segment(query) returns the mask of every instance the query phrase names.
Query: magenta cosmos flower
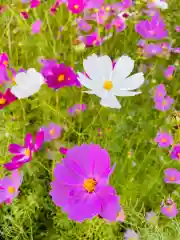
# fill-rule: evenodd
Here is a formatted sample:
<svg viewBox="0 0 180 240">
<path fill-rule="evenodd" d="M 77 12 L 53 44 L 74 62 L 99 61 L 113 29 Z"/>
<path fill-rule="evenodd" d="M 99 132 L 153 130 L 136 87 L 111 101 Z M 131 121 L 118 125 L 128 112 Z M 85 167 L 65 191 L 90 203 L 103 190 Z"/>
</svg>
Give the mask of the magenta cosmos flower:
<svg viewBox="0 0 180 240">
<path fill-rule="evenodd" d="M 80 13 L 84 10 L 85 6 L 84 0 L 68 0 L 68 8 L 71 12 L 75 14 L 79 14 Z"/>
<path fill-rule="evenodd" d="M 178 144 L 174 146 L 173 149 L 170 154 L 170 157 L 175 160 L 180 160 L 180 144 Z"/>
<path fill-rule="evenodd" d="M 169 110 L 174 102 L 174 98 L 173 100 L 170 96 L 165 96 L 167 97 L 163 97 L 165 98 L 161 100 L 155 102 L 155 107 L 157 110 L 165 112 L 165 111 Z"/>
<path fill-rule="evenodd" d="M 159 84 L 161 85 L 157 85 L 155 89 L 154 96 L 154 98 L 153 98 L 155 102 L 163 100 L 167 93 L 165 88 L 164 84 Z"/>
<path fill-rule="evenodd" d="M 7 89 L 5 93 L 1 93 L 0 91 L 0 109 L 2 109 L 8 105 L 13 102 L 17 99 L 11 92 L 10 90 L 12 89 Z"/>
<path fill-rule="evenodd" d="M 169 218 L 171 218 L 176 217 L 176 216 L 178 213 L 179 212 L 177 208 L 176 203 L 175 203 L 173 201 L 170 203 L 166 202 L 166 204 L 163 204 L 162 208 L 161 206 L 161 213 Z"/>
<path fill-rule="evenodd" d="M 167 67 L 168 68 L 164 70 L 164 76 L 165 76 L 167 80 L 172 80 L 174 71 L 175 71 L 176 67 L 173 65 L 171 65 Z"/>
<path fill-rule="evenodd" d="M 180 173 L 177 169 L 173 168 L 169 168 L 164 171 L 165 176 L 164 180 L 166 183 L 179 184 L 180 184 Z"/>
<path fill-rule="evenodd" d="M 164 22 L 162 18 L 161 20 L 159 13 L 155 13 L 151 20 L 143 20 L 136 24 L 135 28 L 136 32 L 146 39 L 160 40 L 168 36 L 168 31 L 164 28 L 166 27 Z"/>
<path fill-rule="evenodd" d="M 15 169 L 19 168 L 25 164 L 26 163 L 32 160 L 32 156 L 33 152 L 37 152 L 41 147 L 44 141 L 44 132 L 42 131 L 40 131 L 36 134 L 35 143 L 33 143 L 33 138 L 31 134 L 29 133 L 26 134 L 24 145 L 22 146 L 18 144 L 10 144 L 9 147 L 9 152 L 16 155 L 12 158 L 11 162 L 4 164 L 4 167 L 9 170 L 11 171 Z"/>
<path fill-rule="evenodd" d="M 5 66 L 3 67 L 8 67 L 9 60 L 8 59 L 8 55 L 7 54 L 3 52 L 4 53 L 0 54 L 0 65 Z"/>
<path fill-rule="evenodd" d="M 39 6 L 41 2 L 39 1 L 41 0 L 30 0 L 30 6 L 31 8 L 35 8 Z"/>
<path fill-rule="evenodd" d="M 47 65 L 46 62 L 44 66 L 41 70 L 41 74 L 42 73 L 48 86 L 48 87 L 56 89 L 68 86 L 75 86 L 73 85 L 80 87 L 80 84 L 78 80 L 77 81 L 77 76 L 76 74 L 71 67 L 69 67 L 63 64 L 59 64 L 51 62 L 47 62 Z"/>
<path fill-rule="evenodd" d="M 49 123 L 48 127 L 43 127 L 39 130 L 42 130 L 44 133 L 44 142 L 50 142 L 51 140 L 59 138 L 62 134 L 63 128 L 60 126 L 54 123 Z"/>
<path fill-rule="evenodd" d="M 101 149 L 99 145 L 92 144 L 88 145 L 84 143 L 83 145 L 74 147 L 68 150 L 67 154 L 61 163 L 57 163 L 54 170 L 54 174 L 55 180 L 51 184 L 52 189 L 50 192 L 53 201 L 57 206 L 62 207 L 62 210 L 68 214 L 69 219 L 81 222 L 87 219 L 91 219 L 95 216 L 99 215 L 103 218 L 110 221 L 116 221 L 117 214 L 120 210 L 119 198 L 116 194 L 115 190 L 112 186 L 108 185 L 110 175 L 114 169 L 110 167 L 110 158 L 108 153 L 105 149 Z"/>
<path fill-rule="evenodd" d="M 36 20 L 32 25 L 32 33 L 35 34 L 39 33 L 41 28 L 42 23 L 40 19 Z"/>
<path fill-rule="evenodd" d="M 172 145 L 173 141 L 173 137 L 169 134 L 165 132 L 158 132 L 156 138 L 154 139 L 157 144 L 158 142 L 159 147 L 170 147 L 168 146 Z"/>
<path fill-rule="evenodd" d="M 21 184 L 22 184 L 23 174 L 17 170 L 14 170 L 10 176 L 7 176 L 2 179 L 0 179 L 0 204 L 4 203 L 9 204 L 10 204 L 15 197 L 19 194 L 19 190 L 18 190 Z"/>
</svg>

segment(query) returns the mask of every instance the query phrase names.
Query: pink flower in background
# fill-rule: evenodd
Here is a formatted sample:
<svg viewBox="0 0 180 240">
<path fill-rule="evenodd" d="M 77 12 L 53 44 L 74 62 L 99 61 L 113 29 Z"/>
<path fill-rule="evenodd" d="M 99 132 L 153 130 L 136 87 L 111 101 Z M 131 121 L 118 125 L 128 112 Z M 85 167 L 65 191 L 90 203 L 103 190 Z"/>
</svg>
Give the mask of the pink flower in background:
<svg viewBox="0 0 180 240">
<path fill-rule="evenodd" d="M 76 19 L 78 26 L 78 28 L 83 31 L 86 32 L 90 31 L 92 28 L 93 27 L 89 24 L 88 23 L 87 21 L 81 18 L 80 19 L 78 18 Z"/>
<path fill-rule="evenodd" d="M 30 6 L 31 8 L 35 8 L 39 6 L 41 2 L 39 1 L 41 0 L 30 0 Z"/>
<path fill-rule="evenodd" d="M 44 126 L 39 130 L 42 130 L 44 133 L 44 140 L 45 142 L 49 142 L 60 137 L 62 135 L 63 129 L 62 127 L 57 124 L 53 123 L 49 123 L 48 126 L 49 127 L 44 127 Z"/>
<path fill-rule="evenodd" d="M 60 147 L 59 152 L 64 155 L 66 155 L 68 151 L 68 148 Z"/>
<path fill-rule="evenodd" d="M 4 53 L 0 54 L 0 65 L 6 67 L 4 68 L 8 67 L 9 59 L 8 60 L 8 55 L 7 54 L 3 52 Z"/>
<path fill-rule="evenodd" d="M 36 20 L 32 25 L 32 33 L 35 34 L 39 33 L 41 28 L 42 23 L 41 20 Z"/>
<path fill-rule="evenodd" d="M 112 20 L 111 25 L 114 26 L 115 26 L 116 31 L 119 32 L 123 31 L 126 27 L 125 20 L 124 22 L 123 18 L 119 17 L 116 17 L 116 18 Z"/>
<path fill-rule="evenodd" d="M 172 202 L 170 203 L 166 202 L 161 208 L 161 213 L 169 218 L 171 218 L 176 217 L 176 216 L 178 213 L 179 212 L 177 208 L 176 203 Z"/>
<path fill-rule="evenodd" d="M 83 42 L 86 46 L 87 47 L 97 46 L 102 45 L 100 44 L 104 41 L 101 39 L 100 40 L 99 34 L 96 32 L 94 32 L 90 34 L 85 36 L 79 36 L 79 40 Z"/>
<path fill-rule="evenodd" d="M 91 219 L 95 216 L 99 215 L 103 218 L 110 221 L 116 221 L 117 215 L 121 208 L 119 202 L 119 198 L 116 193 L 115 189 L 109 185 L 109 178 L 113 171 L 114 167 L 111 168 L 110 163 L 110 158 L 108 153 L 105 149 L 101 149 L 100 145 L 90 144 L 84 144 L 80 146 L 74 146 L 73 148 L 69 149 L 65 157 L 61 163 L 57 163 L 54 171 L 54 175 L 55 179 L 51 184 L 52 189 L 50 192 L 53 201 L 57 206 L 61 207 L 63 211 L 67 213 L 69 219 L 81 222 L 87 219 Z"/>
<path fill-rule="evenodd" d="M 160 84 L 156 86 L 153 99 L 155 100 L 153 101 L 157 101 L 155 102 L 163 100 L 167 93 L 165 87 L 165 85 L 164 84 Z"/>
<path fill-rule="evenodd" d="M 162 112 L 169 110 L 174 102 L 174 98 L 173 100 L 170 96 L 166 96 L 165 98 L 159 101 L 156 101 L 155 104 L 155 108 L 160 111 L 164 111 Z"/>
<path fill-rule="evenodd" d="M 151 212 L 147 212 L 146 215 L 146 219 L 148 223 L 155 225 L 157 225 L 158 219 L 158 217 L 156 213 L 152 211 Z"/>
<path fill-rule="evenodd" d="M 74 106 L 68 109 L 69 114 L 72 116 L 78 115 L 80 112 L 84 112 L 87 108 L 87 105 L 85 104 L 75 104 Z"/>
<path fill-rule="evenodd" d="M 172 135 L 169 134 L 165 132 L 158 132 L 158 133 L 155 139 L 154 138 L 155 142 L 157 142 L 160 148 L 161 147 L 170 147 L 168 146 L 172 145 L 173 141 L 173 139 Z"/>
<path fill-rule="evenodd" d="M 165 183 L 180 184 L 180 173 L 177 169 L 173 168 L 169 168 L 164 171 L 165 177 L 164 179 Z"/>
<path fill-rule="evenodd" d="M 126 218 L 123 208 L 121 208 L 120 212 L 119 212 L 117 217 L 116 220 L 116 221 L 120 222 L 124 222 Z"/>
<path fill-rule="evenodd" d="M 175 160 L 180 160 L 180 144 L 178 144 L 174 146 L 170 154 L 170 157 Z"/>
<path fill-rule="evenodd" d="M 180 32 L 180 26 L 176 26 L 175 28 L 176 32 Z"/>
<path fill-rule="evenodd" d="M 17 98 L 11 93 L 11 89 L 8 88 L 5 93 L 0 92 L 0 109 L 2 109 L 7 106 L 11 103 L 15 101 Z"/>
<path fill-rule="evenodd" d="M 85 4 L 83 0 L 68 0 L 68 8 L 71 12 L 75 14 L 79 14 L 79 13 L 83 12 L 84 8 L 85 8 Z"/>
<path fill-rule="evenodd" d="M 127 229 L 125 233 L 124 234 L 124 240 L 139 240 L 139 236 L 135 231 L 131 229 Z"/>
<path fill-rule="evenodd" d="M 174 71 L 175 71 L 176 67 L 173 65 L 171 65 L 167 67 L 168 68 L 164 70 L 164 76 L 167 78 L 165 79 L 172 80 Z"/>
<path fill-rule="evenodd" d="M 25 19 L 28 19 L 29 17 L 29 13 L 25 11 L 23 11 L 19 14 Z"/>
<path fill-rule="evenodd" d="M 27 133 L 25 138 L 24 145 L 22 146 L 18 144 L 10 144 L 9 147 L 9 152 L 16 155 L 12 158 L 11 162 L 4 164 L 4 167 L 9 170 L 11 171 L 15 169 L 19 168 L 25 164 L 26 163 L 32 160 L 32 156 L 33 152 L 37 152 L 41 147 L 44 141 L 44 135 L 43 131 L 39 131 L 36 135 L 35 143 L 33 143 L 33 139 L 31 134 L 29 133 Z"/>
<path fill-rule="evenodd" d="M 18 196 L 19 192 L 19 187 L 21 186 L 23 178 L 23 173 L 17 170 L 13 170 L 10 176 L 7 176 L 2 179 L 0 179 L 0 204 L 3 203 L 10 204 L 14 198 Z"/>
</svg>

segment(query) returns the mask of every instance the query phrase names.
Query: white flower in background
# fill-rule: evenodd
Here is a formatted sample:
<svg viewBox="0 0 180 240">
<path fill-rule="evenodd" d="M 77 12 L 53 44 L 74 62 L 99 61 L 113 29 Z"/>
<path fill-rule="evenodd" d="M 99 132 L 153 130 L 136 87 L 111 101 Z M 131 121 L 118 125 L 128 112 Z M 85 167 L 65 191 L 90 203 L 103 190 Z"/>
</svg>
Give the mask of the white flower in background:
<svg viewBox="0 0 180 240">
<path fill-rule="evenodd" d="M 31 68 L 32 69 L 28 69 L 27 72 L 23 72 L 17 73 L 17 74 L 14 80 L 16 84 L 16 85 L 11 88 L 11 92 L 19 99 L 27 98 L 27 97 L 31 96 L 39 91 L 41 86 L 44 82 L 44 79 L 41 73 L 37 72 L 36 70 Z"/>
<path fill-rule="evenodd" d="M 85 71 L 90 78 L 86 77 L 83 73 L 78 73 L 78 78 L 81 84 L 90 89 L 92 91 L 84 91 L 90 94 L 94 94 L 101 98 L 100 105 L 113 108 L 122 108 L 116 97 L 117 96 L 132 96 L 142 93 L 140 92 L 130 91 L 139 88 L 143 84 L 144 80 L 144 76 L 142 72 L 133 75 L 128 77 L 133 70 L 134 66 L 134 62 L 131 58 L 127 56 L 123 56 L 118 59 L 113 70 L 112 60 L 107 56 L 101 56 L 99 57 L 95 54 L 91 55 L 87 59 L 83 61 L 83 64 Z"/>
<path fill-rule="evenodd" d="M 163 10 L 168 9 L 168 5 L 167 2 L 160 0 L 153 0 L 149 1 L 152 2 L 155 6 L 155 7 L 159 8 Z"/>
</svg>

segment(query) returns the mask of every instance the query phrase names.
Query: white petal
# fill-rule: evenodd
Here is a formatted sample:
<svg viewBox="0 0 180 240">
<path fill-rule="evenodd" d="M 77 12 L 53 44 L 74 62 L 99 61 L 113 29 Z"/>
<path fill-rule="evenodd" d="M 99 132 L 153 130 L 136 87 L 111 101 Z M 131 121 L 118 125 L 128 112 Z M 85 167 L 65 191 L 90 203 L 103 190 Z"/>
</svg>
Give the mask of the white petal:
<svg viewBox="0 0 180 240">
<path fill-rule="evenodd" d="M 44 82 L 44 78 L 42 74 L 38 72 L 34 69 L 28 69 L 27 72 L 28 82 L 42 85 Z"/>
<path fill-rule="evenodd" d="M 134 66 L 134 59 L 133 61 L 130 57 L 126 56 L 122 56 L 122 58 L 121 56 L 117 62 L 116 62 L 112 75 L 112 81 L 114 82 L 121 81 L 130 75 L 130 74 L 133 70 Z"/>
<path fill-rule="evenodd" d="M 121 107 L 121 106 L 119 102 L 115 96 L 113 95 L 107 94 L 109 95 L 105 98 L 102 98 L 100 102 L 101 105 L 107 107 L 113 108 L 117 108 L 120 109 Z"/>
<path fill-rule="evenodd" d="M 140 87 L 144 82 L 144 75 L 141 71 L 140 73 L 137 73 L 127 78 L 119 80 L 119 81 L 113 83 L 113 89 L 112 91 L 116 96 L 115 92 L 121 90 L 134 90 Z"/>
<path fill-rule="evenodd" d="M 26 98 L 31 96 L 39 91 L 41 86 L 38 84 L 39 85 L 34 85 L 30 86 L 27 88 L 26 89 L 20 86 L 16 85 L 11 88 L 11 92 L 19 99 L 21 99 Z"/>
<path fill-rule="evenodd" d="M 87 74 L 91 79 L 100 82 L 98 81 L 104 82 L 104 80 L 110 80 L 111 75 L 112 71 L 112 63 L 111 59 L 107 56 L 98 57 L 97 55 L 93 54 L 93 55 L 88 57 L 88 58 L 83 61 L 83 64 L 85 71 Z"/>
<path fill-rule="evenodd" d="M 87 77 L 83 74 L 79 72 L 77 73 L 78 75 L 78 79 L 81 84 L 86 87 L 90 89 L 94 88 L 93 87 L 93 81 Z"/>
<path fill-rule="evenodd" d="M 117 90 L 115 94 L 113 91 L 113 94 L 117 96 L 123 96 L 121 97 L 128 96 L 134 96 L 142 93 L 139 91 L 140 92 L 128 91 Z"/>
<path fill-rule="evenodd" d="M 15 77 L 15 80 L 16 84 L 20 85 L 24 85 L 24 84 L 26 81 L 26 73 L 24 72 L 19 72 L 21 73 L 17 73 Z"/>
</svg>

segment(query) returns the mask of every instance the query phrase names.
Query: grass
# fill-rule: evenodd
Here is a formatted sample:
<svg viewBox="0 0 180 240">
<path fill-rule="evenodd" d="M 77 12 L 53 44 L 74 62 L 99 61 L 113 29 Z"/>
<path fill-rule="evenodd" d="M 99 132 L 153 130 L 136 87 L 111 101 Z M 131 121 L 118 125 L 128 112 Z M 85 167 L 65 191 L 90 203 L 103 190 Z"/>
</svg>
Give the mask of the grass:
<svg viewBox="0 0 180 240">
<path fill-rule="evenodd" d="M 142 240 L 169 240 L 180 239 L 180 217 L 169 219 L 160 214 L 160 205 L 163 199 L 170 197 L 180 206 L 179 185 L 168 185 L 163 182 L 163 170 L 173 166 L 180 170 L 179 163 L 170 159 L 166 151 L 157 147 L 153 140 L 159 129 L 169 130 L 173 135 L 176 143 L 180 143 L 180 130 L 174 130 L 173 126 L 179 124 L 178 120 L 174 120 L 172 116 L 172 109 L 164 113 L 153 109 L 153 102 L 149 90 L 161 82 L 165 84 L 169 95 L 175 99 L 174 109 L 179 110 L 179 98 L 177 91 L 180 86 L 178 54 L 171 55 L 168 59 L 164 59 L 156 57 L 149 59 L 143 59 L 137 52 L 137 43 L 140 38 L 134 30 L 134 25 L 137 19 L 130 19 L 126 30 L 120 33 L 115 34 L 100 47 L 97 47 L 76 51 L 71 41 L 75 39 L 76 30 L 72 23 L 76 17 L 67 12 L 66 7 L 61 7 L 53 18 L 49 13 L 49 9 L 54 1 L 49 0 L 41 4 L 37 9 L 31 10 L 29 19 L 25 21 L 20 17 L 19 12 L 22 8 L 18 1 L 8 2 L 7 10 L 0 16 L 0 23 L 2 27 L 0 42 L 0 51 L 8 53 L 10 65 L 17 69 L 22 67 L 26 69 L 32 67 L 40 71 L 39 57 L 54 59 L 73 67 L 77 71 L 83 71 L 82 62 L 84 58 L 93 53 L 108 55 L 114 58 L 126 54 L 132 57 L 135 61 L 136 71 L 140 63 L 152 63 L 152 68 L 144 75 L 149 84 L 144 84 L 141 95 L 131 98 L 119 98 L 122 106 L 121 111 L 100 107 L 98 97 L 83 94 L 81 90 L 74 88 L 65 88 L 55 92 L 46 86 L 42 87 L 39 93 L 27 99 L 17 101 L 0 111 L 0 163 L 2 164 L 9 161 L 11 157 L 8 153 L 8 144 L 13 143 L 23 144 L 25 134 L 29 132 L 34 133 L 42 126 L 52 121 L 65 127 L 65 132 L 61 140 L 57 140 L 45 145 L 42 150 L 33 157 L 33 161 L 23 166 L 24 180 L 20 190 L 20 194 L 11 205 L 4 205 L 0 210 L 0 239 L 6 240 L 104 240 L 123 239 L 123 233 L 127 228 L 131 228 L 140 233 Z M 66 215 L 54 205 L 48 193 L 55 163 L 62 157 L 58 150 L 61 144 L 67 147 L 92 142 L 99 144 L 109 152 L 112 163 L 116 163 L 115 171 L 111 179 L 111 183 L 116 189 L 121 198 L 121 202 L 126 214 L 126 219 L 124 223 L 117 223 L 107 224 L 101 219 L 96 218 L 91 221 L 86 221 L 82 224 L 69 221 Z M 170 33 L 169 42 L 173 41 L 175 47 L 179 45 L 180 39 L 178 35 L 174 30 L 175 25 L 180 25 L 180 17 L 177 11 L 180 7 L 180 1 L 172 0 L 169 4 L 169 9 L 162 13 Z M 80 102 L 88 104 L 88 110 L 81 114 L 76 118 L 72 118 L 67 114 L 67 109 L 76 103 Z M 163 77 L 162 69 L 174 63 L 178 68 L 172 81 L 168 81 Z M 158 225 L 152 227 L 145 219 L 145 213 L 152 210 L 158 213 L 159 219 Z M 44 22 L 40 33 L 36 35 L 31 35 L 31 24 L 38 18 Z M 138 15 L 138 19 L 142 18 L 140 11 L 144 3 L 137 2 L 136 10 Z M 49 160 L 47 156 L 46 147 L 53 151 L 53 161 Z M 103 129 L 104 137 L 99 137 L 97 128 Z M 0 178 L 6 174 L 1 164 L 0 169 Z M 60 26 L 65 26 L 61 37 L 59 30 Z M 135 161 L 136 166 L 132 167 Z M 130 157 L 128 152 L 132 153 Z"/>
</svg>

